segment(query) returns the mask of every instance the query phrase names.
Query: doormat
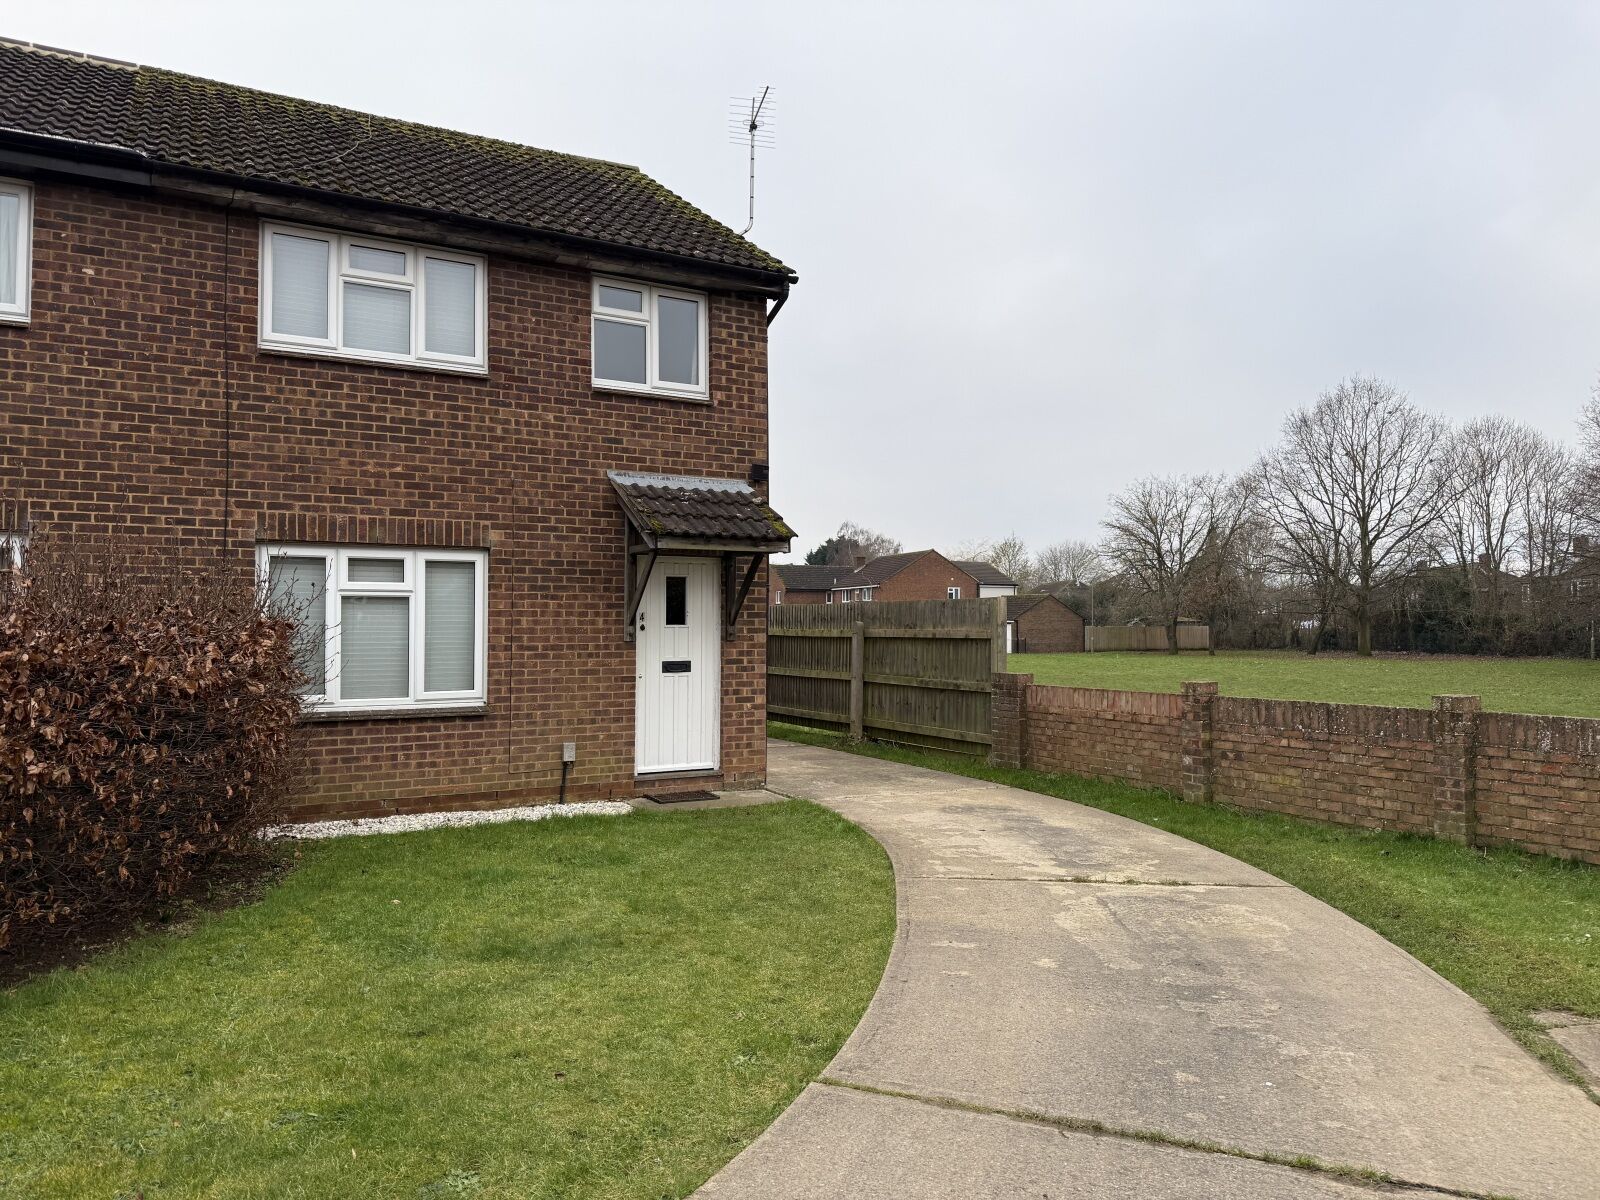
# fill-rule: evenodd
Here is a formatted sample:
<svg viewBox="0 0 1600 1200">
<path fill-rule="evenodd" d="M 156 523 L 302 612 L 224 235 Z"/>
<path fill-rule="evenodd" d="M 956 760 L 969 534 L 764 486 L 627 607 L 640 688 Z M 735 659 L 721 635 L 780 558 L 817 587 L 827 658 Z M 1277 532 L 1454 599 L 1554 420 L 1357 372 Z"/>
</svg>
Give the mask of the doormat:
<svg viewBox="0 0 1600 1200">
<path fill-rule="evenodd" d="M 714 792 L 703 790 L 661 794 L 645 794 L 644 798 L 659 804 L 672 804 L 699 801 L 712 801 L 718 798 Z"/>
</svg>

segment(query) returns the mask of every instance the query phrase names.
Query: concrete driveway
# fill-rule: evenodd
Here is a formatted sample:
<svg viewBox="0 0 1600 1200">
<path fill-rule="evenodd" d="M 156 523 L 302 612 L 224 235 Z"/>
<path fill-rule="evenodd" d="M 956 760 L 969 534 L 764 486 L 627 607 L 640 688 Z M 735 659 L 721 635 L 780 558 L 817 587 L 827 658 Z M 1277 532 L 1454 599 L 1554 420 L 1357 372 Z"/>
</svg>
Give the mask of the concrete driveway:
<svg viewBox="0 0 1600 1200">
<path fill-rule="evenodd" d="M 1390 1189 L 1355 1175 L 1366 1171 L 1431 1196 L 1600 1197 L 1600 1107 L 1523 1053 L 1468 996 L 1362 925 L 1261 871 L 1151 827 L 1034 793 L 830 751 L 773 742 L 769 786 L 829 806 L 871 832 L 889 851 L 896 871 L 900 928 L 887 972 L 863 1021 L 828 1069 L 770 1129 L 697 1193 L 716 1200 L 845 1197 L 1359 1197 Z"/>
</svg>

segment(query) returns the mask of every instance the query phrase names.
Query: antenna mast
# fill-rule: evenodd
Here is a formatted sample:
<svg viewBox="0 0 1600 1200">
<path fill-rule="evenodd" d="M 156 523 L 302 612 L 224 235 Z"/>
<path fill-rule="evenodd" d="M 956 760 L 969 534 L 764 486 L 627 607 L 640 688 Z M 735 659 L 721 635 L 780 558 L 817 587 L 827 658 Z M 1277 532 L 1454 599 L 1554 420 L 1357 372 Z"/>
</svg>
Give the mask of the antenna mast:
<svg viewBox="0 0 1600 1200">
<path fill-rule="evenodd" d="M 731 101 L 729 129 L 731 140 L 749 145 L 748 222 L 740 235 L 748 234 L 755 221 L 755 166 L 757 145 L 770 148 L 776 144 L 772 131 L 773 107 L 769 102 L 771 86 L 764 86 L 758 94 L 747 98 L 738 96 Z"/>
</svg>

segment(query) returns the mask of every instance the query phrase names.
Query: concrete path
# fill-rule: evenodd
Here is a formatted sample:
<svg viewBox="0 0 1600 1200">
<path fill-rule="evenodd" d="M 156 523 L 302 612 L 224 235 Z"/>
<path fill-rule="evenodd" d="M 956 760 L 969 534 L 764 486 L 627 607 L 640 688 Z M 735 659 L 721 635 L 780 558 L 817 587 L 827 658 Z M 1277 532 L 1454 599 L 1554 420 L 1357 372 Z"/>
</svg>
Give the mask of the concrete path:
<svg viewBox="0 0 1600 1200">
<path fill-rule="evenodd" d="M 900 931 L 882 983 L 862 1022 L 821 1079 L 698 1194 L 710 1198 L 941 1197 L 1360 1197 L 1391 1189 L 1354 1173 L 1377 1173 L 1415 1195 L 1600 1197 L 1600 1108 L 1524 1054 L 1469 997 L 1366 928 L 1264 872 L 1148 826 L 1033 793 L 826 750 L 772 743 L 770 787 L 826 804 L 870 831 L 890 851 L 897 877 Z"/>
</svg>

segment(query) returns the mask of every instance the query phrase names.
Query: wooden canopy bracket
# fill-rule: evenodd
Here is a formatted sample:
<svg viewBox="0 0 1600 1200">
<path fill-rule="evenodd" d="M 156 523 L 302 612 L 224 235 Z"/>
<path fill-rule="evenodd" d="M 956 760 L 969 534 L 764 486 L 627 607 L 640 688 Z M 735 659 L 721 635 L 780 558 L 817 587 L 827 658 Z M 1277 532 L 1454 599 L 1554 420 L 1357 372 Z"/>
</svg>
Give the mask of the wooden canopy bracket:
<svg viewBox="0 0 1600 1200">
<path fill-rule="evenodd" d="M 723 633 L 725 641 L 734 637 L 736 623 L 765 554 L 758 552 L 750 554 L 748 565 L 736 591 L 734 586 L 738 553 L 729 552 L 723 554 L 724 576 L 724 594 L 726 605 Z"/>
<path fill-rule="evenodd" d="M 635 537 L 633 524 L 625 518 L 626 530 L 624 627 L 623 632 L 625 642 L 634 642 L 638 613 L 658 556 L 656 548 Z"/>
</svg>

